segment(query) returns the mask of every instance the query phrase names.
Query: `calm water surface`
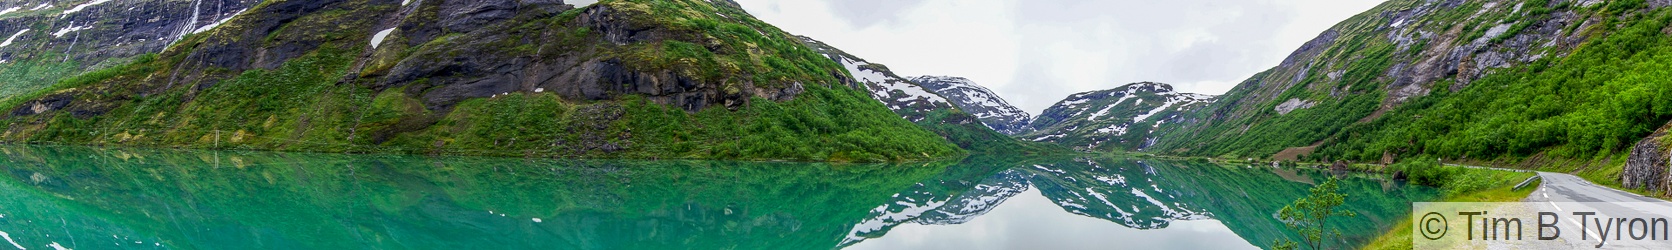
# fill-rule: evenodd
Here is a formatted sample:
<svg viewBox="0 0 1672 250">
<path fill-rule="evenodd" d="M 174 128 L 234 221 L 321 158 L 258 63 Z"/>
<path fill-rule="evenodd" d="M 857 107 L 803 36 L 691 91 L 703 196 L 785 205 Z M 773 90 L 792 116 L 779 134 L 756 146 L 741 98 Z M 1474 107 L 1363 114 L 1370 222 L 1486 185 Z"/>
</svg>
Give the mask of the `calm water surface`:
<svg viewBox="0 0 1672 250">
<path fill-rule="evenodd" d="M 578 161 L 122 149 L 0 145 L 0 249 L 27 249 L 563 249 L 1248 249 L 1266 246 L 1276 239 L 1297 238 L 1272 215 L 1329 173 L 1125 158 L 1025 158 L 976 156 L 957 161 L 897 165 L 883 164 L 750 163 L 702 161 Z M 1336 245 L 1360 245 L 1408 215 L 1410 202 L 1433 199 L 1437 193 L 1369 176 L 1355 176 L 1342 183 L 1350 208 L 1361 215 L 1328 225 L 1346 234 Z"/>
</svg>

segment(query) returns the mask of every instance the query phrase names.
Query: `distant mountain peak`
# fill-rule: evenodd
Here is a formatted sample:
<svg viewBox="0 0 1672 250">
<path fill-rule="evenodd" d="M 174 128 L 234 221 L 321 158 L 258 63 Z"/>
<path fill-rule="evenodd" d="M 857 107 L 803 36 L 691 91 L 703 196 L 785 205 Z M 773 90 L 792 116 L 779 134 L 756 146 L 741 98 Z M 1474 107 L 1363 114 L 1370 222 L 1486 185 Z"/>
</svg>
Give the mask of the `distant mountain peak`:
<svg viewBox="0 0 1672 250">
<path fill-rule="evenodd" d="M 1031 115 L 1024 111 L 1010 104 L 991 90 L 967 78 L 951 76 L 918 76 L 910 79 L 931 91 L 947 98 L 965 111 L 975 116 L 990 128 L 1003 133 L 1013 135 L 1025 133 L 1030 130 L 1027 125 L 1031 120 Z"/>
<path fill-rule="evenodd" d="M 893 72 L 884 65 L 870 62 L 812 38 L 804 36 L 796 36 L 805 44 L 816 52 L 836 62 L 846 68 L 858 84 L 869 92 L 873 98 L 883 103 L 897 114 L 906 119 L 914 122 L 921 121 L 927 117 L 930 112 L 942 109 L 957 109 L 954 105 L 945 98 L 924 87 L 920 86 L 915 82 L 899 76 Z"/>
<path fill-rule="evenodd" d="M 1155 144 L 1156 130 L 1164 124 L 1178 122 L 1182 115 L 1216 101 L 1216 96 L 1176 92 L 1170 84 L 1152 82 L 1137 82 L 1110 89 L 1077 93 L 1059 102 L 1034 119 L 1030 125 L 1035 132 L 1023 136 L 1024 139 L 1055 142 L 1084 150 L 1100 150 L 1113 149 L 1116 144 L 1121 149 L 1140 149 Z"/>
</svg>

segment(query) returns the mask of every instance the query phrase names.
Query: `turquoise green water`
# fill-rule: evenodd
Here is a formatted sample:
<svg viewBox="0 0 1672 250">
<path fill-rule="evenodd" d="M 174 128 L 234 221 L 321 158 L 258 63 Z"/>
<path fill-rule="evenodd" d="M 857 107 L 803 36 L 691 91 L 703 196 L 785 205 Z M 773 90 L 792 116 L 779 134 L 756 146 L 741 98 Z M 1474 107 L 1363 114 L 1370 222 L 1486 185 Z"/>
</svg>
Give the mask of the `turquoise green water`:
<svg viewBox="0 0 1672 250">
<path fill-rule="evenodd" d="M 967 249 L 1071 249 L 1144 248 L 1148 249 L 1257 248 L 1275 239 L 1296 237 L 1273 217 L 1277 209 L 1303 195 L 1312 182 L 1328 178 L 1329 173 L 1120 158 L 1005 158 L 976 156 L 957 161 L 896 165 L 682 161 L 579 161 L 121 149 L 0 145 L 0 237 L 0 249 L 206 249 Z M 1360 245 L 1407 215 L 1412 201 L 1432 199 L 1436 192 L 1367 176 L 1353 176 L 1342 185 L 1350 207 L 1361 215 L 1332 223 L 1346 235 L 1335 244 Z"/>
</svg>

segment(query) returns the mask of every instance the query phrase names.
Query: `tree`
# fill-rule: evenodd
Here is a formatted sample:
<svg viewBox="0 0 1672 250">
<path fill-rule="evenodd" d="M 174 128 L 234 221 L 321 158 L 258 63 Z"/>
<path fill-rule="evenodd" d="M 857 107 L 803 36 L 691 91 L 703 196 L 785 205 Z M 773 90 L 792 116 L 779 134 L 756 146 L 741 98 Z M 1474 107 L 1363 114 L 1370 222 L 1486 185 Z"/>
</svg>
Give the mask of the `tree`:
<svg viewBox="0 0 1672 250">
<path fill-rule="evenodd" d="M 1292 204 L 1286 206 L 1279 211 L 1279 216 L 1286 226 L 1297 232 L 1301 235 L 1301 243 L 1290 240 L 1277 240 L 1272 244 L 1272 248 L 1288 250 L 1297 249 L 1303 244 L 1310 249 L 1323 249 L 1326 223 L 1332 217 L 1340 216 L 1347 217 L 1354 217 L 1357 213 L 1339 208 L 1345 203 L 1346 195 L 1339 193 L 1338 188 L 1338 179 L 1332 178 L 1311 189 L 1309 196 L 1298 199 Z M 1330 234 L 1337 237 L 1341 236 L 1340 231 L 1331 229 Z"/>
</svg>

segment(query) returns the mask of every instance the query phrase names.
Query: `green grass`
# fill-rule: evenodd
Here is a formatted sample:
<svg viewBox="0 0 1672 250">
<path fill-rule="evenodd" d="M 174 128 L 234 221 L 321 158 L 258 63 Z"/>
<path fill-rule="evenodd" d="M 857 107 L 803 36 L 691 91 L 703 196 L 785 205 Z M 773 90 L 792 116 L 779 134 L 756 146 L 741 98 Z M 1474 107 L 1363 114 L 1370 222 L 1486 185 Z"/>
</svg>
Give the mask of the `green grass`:
<svg viewBox="0 0 1672 250">
<path fill-rule="evenodd" d="M 32 60 L 19 59 L 19 61 L 0 64 L 0 103 L 8 102 L 12 99 L 49 87 L 59 79 L 78 73 L 79 63 L 71 61 L 61 63 L 48 59 L 37 59 L 42 58 L 60 57 L 52 55 L 47 55 Z"/>
</svg>

